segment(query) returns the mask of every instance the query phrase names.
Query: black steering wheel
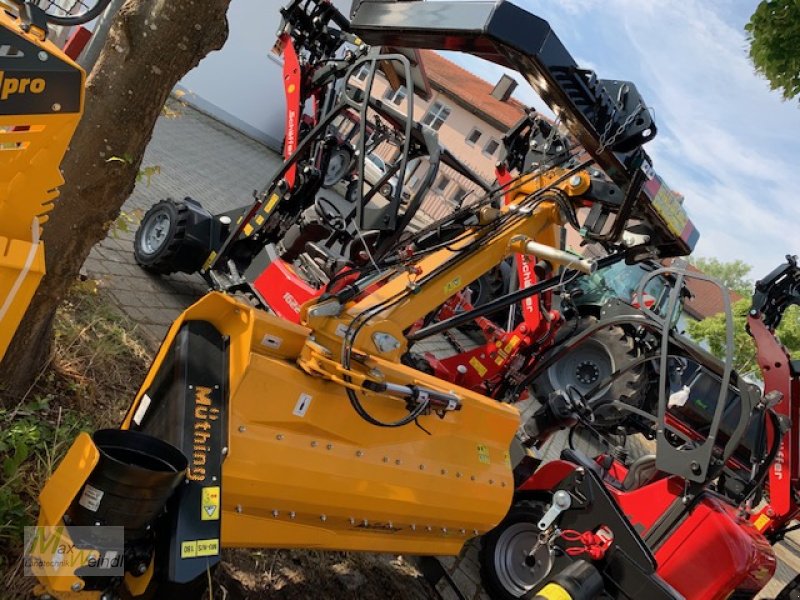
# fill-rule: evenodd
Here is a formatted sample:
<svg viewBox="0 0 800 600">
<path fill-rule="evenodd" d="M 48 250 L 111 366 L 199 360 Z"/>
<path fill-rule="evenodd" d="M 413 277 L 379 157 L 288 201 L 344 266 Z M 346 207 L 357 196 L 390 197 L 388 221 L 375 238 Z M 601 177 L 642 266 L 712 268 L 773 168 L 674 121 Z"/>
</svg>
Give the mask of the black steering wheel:
<svg viewBox="0 0 800 600">
<path fill-rule="evenodd" d="M 319 195 L 315 200 L 315 210 L 322 220 L 326 224 L 335 232 L 343 232 L 346 228 L 346 221 L 339 208 L 329 199 Z"/>
</svg>

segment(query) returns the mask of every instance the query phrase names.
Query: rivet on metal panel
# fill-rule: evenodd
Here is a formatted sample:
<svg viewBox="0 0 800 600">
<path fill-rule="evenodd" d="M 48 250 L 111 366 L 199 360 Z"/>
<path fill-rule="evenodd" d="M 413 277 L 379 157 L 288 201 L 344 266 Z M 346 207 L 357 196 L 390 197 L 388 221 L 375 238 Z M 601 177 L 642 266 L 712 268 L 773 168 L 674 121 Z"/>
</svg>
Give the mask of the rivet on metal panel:
<svg viewBox="0 0 800 600">
<path fill-rule="evenodd" d="M 296 513 L 293 511 L 292 510 L 289 514 L 290 519 L 294 520 L 296 517 Z"/>
<path fill-rule="evenodd" d="M 328 450 L 332 450 L 333 448 L 333 444 L 329 443 L 326 445 L 326 449 Z"/>
<path fill-rule="evenodd" d="M 244 433 L 246 430 L 246 426 L 242 425 L 238 427 L 238 431 L 241 433 Z"/>
<path fill-rule="evenodd" d="M 311 441 L 310 445 L 312 446 L 310 447 L 317 447 L 317 445 L 318 445 L 316 441 Z"/>
<path fill-rule="evenodd" d="M 469 478 L 473 481 L 477 480 L 476 479 L 476 476 L 473 475 Z"/>
<path fill-rule="evenodd" d="M 445 469 L 441 469 L 440 473 L 442 474 L 440 475 L 445 475 L 447 474 L 447 470 Z"/>
<path fill-rule="evenodd" d="M 363 451 L 359 450 L 355 452 L 357 457 L 362 457 L 364 455 Z"/>
<path fill-rule="evenodd" d="M 420 464 L 419 467 L 420 470 L 424 470 L 425 469 L 425 465 L 424 464 Z"/>
<path fill-rule="evenodd" d="M 426 531 L 430 532 L 432 531 L 432 527 L 429 525 L 427 526 L 426 527 Z"/>
<path fill-rule="evenodd" d="M 366 519 L 364 519 L 362 523 L 363 523 L 363 526 L 367 527 L 369 525 L 369 521 Z"/>
<path fill-rule="evenodd" d="M 283 434 L 278 434 L 277 433 L 276 438 L 278 441 L 282 441 L 284 438 Z"/>
<path fill-rule="evenodd" d="M 235 511 L 238 513 L 242 513 L 243 509 L 241 505 L 236 505 Z"/>
<path fill-rule="evenodd" d="M 456 475 L 457 478 L 461 478 L 462 476 L 463 475 L 459 472 L 457 472 Z"/>
<path fill-rule="evenodd" d="M 326 515 L 322 514 L 320 517 L 320 520 L 323 522 L 325 522 L 327 519 Z"/>
<path fill-rule="evenodd" d="M 382 460 L 384 463 L 388 463 L 389 459 L 388 457 L 384 456 Z"/>
<path fill-rule="evenodd" d="M 401 465 L 401 461 L 400 459 L 396 459 L 395 462 L 396 465 Z"/>
<path fill-rule="evenodd" d="M 349 518 L 349 523 L 352 525 L 356 524 L 355 523 L 355 519 L 352 517 Z"/>
<path fill-rule="evenodd" d="M 279 511 L 277 510 L 273 510 L 272 512 L 272 516 L 276 518 L 279 516 Z"/>
</svg>

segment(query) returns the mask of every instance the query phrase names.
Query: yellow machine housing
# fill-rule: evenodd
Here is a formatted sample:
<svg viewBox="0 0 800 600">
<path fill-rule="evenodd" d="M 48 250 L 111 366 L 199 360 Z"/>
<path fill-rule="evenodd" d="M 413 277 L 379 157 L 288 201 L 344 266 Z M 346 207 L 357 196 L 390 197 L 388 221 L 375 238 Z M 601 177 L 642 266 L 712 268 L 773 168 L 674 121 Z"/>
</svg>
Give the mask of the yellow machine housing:
<svg viewBox="0 0 800 600">
<path fill-rule="evenodd" d="M 469 232 L 458 244 L 479 243 L 481 250 L 461 255 L 457 247 L 442 248 L 419 261 L 415 270 L 389 269 L 377 289 L 349 302 L 330 317 L 315 312 L 324 302 L 303 306 L 307 326 L 292 324 L 220 293 L 210 293 L 184 312 L 170 330 L 121 427 L 141 431 L 180 447 L 189 460 L 168 556 L 154 559 L 170 562 L 170 574 L 179 582 L 183 567 L 217 562 L 221 547 L 300 548 L 445 555 L 458 553 L 466 541 L 491 529 L 503 519 L 512 500 L 514 488 L 509 449 L 520 422 L 518 409 L 401 364 L 400 356 L 408 346 L 402 331 L 516 250 L 521 238 L 555 246 L 562 215 L 553 200 L 521 197 L 494 217 L 514 212 L 495 226 Z M 58 526 L 95 467 L 99 451 L 88 436 L 81 436 L 42 492 L 39 526 Z M 418 418 L 419 426 L 379 427 L 365 421 L 352 407 L 345 390 L 353 390 L 373 417 L 390 422 L 408 414 L 407 400 L 375 390 L 366 383 L 383 382 L 417 387 L 458 397 L 461 409 L 427 413 Z M 397 294 L 413 289 L 415 293 L 375 314 L 351 344 L 353 360 L 347 368 L 340 359 L 344 333 L 358 314 Z M 40 583 L 55 597 L 68 597 L 83 584 L 72 572 L 40 575 Z M 537 185 L 556 183 L 565 197 L 578 201 L 589 186 L 588 175 L 581 172 L 578 183 L 557 183 L 562 171 L 555 171 Z M 152 566 L 142 577 L 125 577 L 128 589 L 142 591 L 153 574 Z M 396 336 L 398 345 L 379 342 Z"/>
<path fill-rule="evenodd" d="M 59 167 L 82 113 L 85 74 L 83 70 L 34 27 L 28 33 L 22 30 L 21 21 L 5 11 L 0 11 L 0 43 L 6 50 L 0 61 L 0 360 L 4 354 L 45 271 L 44 247 L 40 240 L 42 227 L 63 183 Z"/>
</svg>

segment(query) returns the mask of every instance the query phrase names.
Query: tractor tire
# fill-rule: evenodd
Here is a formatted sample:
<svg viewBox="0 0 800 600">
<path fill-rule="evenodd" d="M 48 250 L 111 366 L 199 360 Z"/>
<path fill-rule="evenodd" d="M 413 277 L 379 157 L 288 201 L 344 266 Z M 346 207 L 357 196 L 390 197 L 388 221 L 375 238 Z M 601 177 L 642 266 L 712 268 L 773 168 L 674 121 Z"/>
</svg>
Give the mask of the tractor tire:
<svg viewBox="0 0 800 600">
<path fill-rule="evenodd" d="M 543 503 L 525 499 L 515 502 L 501 523 L 482 537 L 479 558 L 482 585 L 492 600 L 517 600 L 527 595 L 547 574 L 537 570 L 537 565 L 525 554 L 536 545 L 540 531 L 537 525 L 544 514 L 546 507 Z"/>
<path fill-rule="evenodd" d="M 136 262 L 144 269 L 155 274 L 169 274 L 179 270 L 174 261 L 185 238 L 188 214 L 189 210 L 184 201 L 176 201 L 170 198 L 157 203 L 146 212 L 136 232 L 134 242 L 134 254 Z"/>
<path fill-rule="evenodd" d="M 532 387 L 534 396 L 543 400 L 556 390 L 564 390 L 568 384 L 584 394 L 590 392 L 598 382 L 606 379 L 614 372 L 624 369 L 639 357 L 639 351 L 633 339 L 620 326 L 611 326 L 600 330 L 570 353 L 554 364 L 533 382 Z M 614 431 L 628 415 L 612 407 L 602 407 L 603 402 L 620 401 L 639 409 L 644 401 L 645 365 L 641 364 L 628 370 L 592 400 L 601 406 L 595 412 L 595 428 L 602 431 Z M 565 324 L 556 340 L 557 344 L 595 325 L 598 319 L 593 316 L 582 316 L 574 330 L 569 323 Z"/>
</svg>

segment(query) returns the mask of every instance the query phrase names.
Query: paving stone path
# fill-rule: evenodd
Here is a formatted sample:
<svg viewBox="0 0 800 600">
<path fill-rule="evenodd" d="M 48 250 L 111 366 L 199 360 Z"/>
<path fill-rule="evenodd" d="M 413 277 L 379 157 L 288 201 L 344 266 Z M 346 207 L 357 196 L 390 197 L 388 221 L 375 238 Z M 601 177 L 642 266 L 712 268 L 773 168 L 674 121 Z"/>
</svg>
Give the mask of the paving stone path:
<svg viewBox="0 0 800 600">
<path fill-rule="evenodd" d="M 190 107 L 177 105 L 178 116 L 173 118 L 161 117 L 158 122 L 144 158 L 143 167 L 158 167 L 161 171 L 137 183 L 134 193 L 123 207 L 123 219 L 130 218 L 126 228 L 114 227 L 108 237 L 95 247 L 84 265 L 84 274 L 100 280 L 102 286 L 108 290 L 125 313 L 138 323 L 141 331 L 154 343 L 160 342 L 171 322 L 189 305 L 207 291 L 207 286 L 199 275 L 176 274 L 162 277 L 150 275 L 136 265 L 133 256 L 133 237 L 139 219 L 150 206 L 162 198 L 192 196 L 212 212 L 220 212 L 248 204 L 254 190 L 262 190 L 280 164 L 280 158 L 275 152 Z"/>
</svg>

